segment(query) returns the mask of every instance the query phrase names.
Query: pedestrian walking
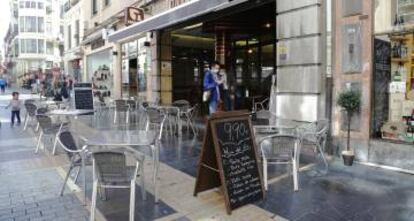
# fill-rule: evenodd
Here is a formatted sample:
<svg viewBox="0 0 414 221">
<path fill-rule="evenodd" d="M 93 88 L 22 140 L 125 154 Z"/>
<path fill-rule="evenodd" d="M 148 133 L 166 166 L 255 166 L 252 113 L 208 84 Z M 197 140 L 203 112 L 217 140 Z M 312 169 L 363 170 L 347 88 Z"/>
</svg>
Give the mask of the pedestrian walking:
<svg viewBox="0 0 414 221">
<path fill-rule="evenodd" d="M 204 76 L 203 85 L 204 89 L 203 96 L 203 101 L 208 103 L 209 109 L 209 114 L 214 114 L 217 110 L 217 105 L 220 98 L 218 86 L 215 75 L 217 75 L 218 72 L 220 68 L 220 63 L 216 61 L 212 63 L 211 68 L 206 70 Z"/>
<path fill-rule="evenodd" d="M 19 93 L 17 92 L 13 92 L 12 95 L 12 99 L 6 107 L 7 110 L 10 106 L 11 108 L 11 126 L 14 126 L 15 118 L 17 118 L 17 124 L 20 125 L 21 123 L 20 115 L 20 111 L 22 104 L 21 100 L 19 100 Z"/>
<path fill-rule="evenodd" d="M 5 94 L 3 93 L 5 93 L 6 84 L 7 84 L 6 80 L 2 77 L 0 79 L 0 87 L 1 93 Z"/>
</svg>

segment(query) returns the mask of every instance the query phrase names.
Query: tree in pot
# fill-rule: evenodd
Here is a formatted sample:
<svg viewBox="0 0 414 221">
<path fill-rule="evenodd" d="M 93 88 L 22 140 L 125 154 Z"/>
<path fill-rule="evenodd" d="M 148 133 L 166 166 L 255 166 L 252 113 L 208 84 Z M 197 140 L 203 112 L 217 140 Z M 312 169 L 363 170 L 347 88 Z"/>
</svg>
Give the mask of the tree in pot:
<svg viewBox="0 0 414 221">
<path fill-rule="evenodd" d="M 350 166 L 353 164 L 354 156 L 354 152 L 350 148 L 350 135 L 351 127 L 350 129 L 351 119 L 353 115 L 353 114 L 359 111 L 361 100 L 361 95 L 359 91 L 349 89 L 345 89 L 347 90 L 342 91 L 338 94 L 337 105 L 341 107 L 346 113 L 347 117 L 347 142 L 346 151 L 342 151 L 342 155 L 344 162 L 345 165 Z"/>
</svg>

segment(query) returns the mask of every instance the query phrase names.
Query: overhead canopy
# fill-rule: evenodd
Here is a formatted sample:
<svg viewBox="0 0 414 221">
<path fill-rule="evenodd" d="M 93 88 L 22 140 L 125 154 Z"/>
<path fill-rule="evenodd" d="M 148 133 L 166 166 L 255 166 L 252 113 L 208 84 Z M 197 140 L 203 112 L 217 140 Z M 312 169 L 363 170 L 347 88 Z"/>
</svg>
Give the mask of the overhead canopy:
<svg viewBox="0 0 414 221">
<path fill-rule="evenodd" d="M 113 33 L 108 36 L 108 42 L 119 42 L 124 41 L 128 39 L 141 33 L 164 28 L 180 23 L 199 16 L 205 15 L 209 13 L 214 12 L 248 1 L 249 0 L 193 0 L 159 14 L 120 30 Z"/>
</svg>

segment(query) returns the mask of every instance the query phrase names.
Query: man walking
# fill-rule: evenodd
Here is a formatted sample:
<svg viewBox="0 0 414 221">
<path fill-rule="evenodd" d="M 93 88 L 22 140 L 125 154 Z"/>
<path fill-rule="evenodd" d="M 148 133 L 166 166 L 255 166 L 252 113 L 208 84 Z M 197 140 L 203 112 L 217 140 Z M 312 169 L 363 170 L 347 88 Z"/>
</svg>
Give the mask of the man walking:
<svg viewBox="0 0 414 221">
<path fill-rule="evenodd" d="M 204 89 L 203 96 L 203 100 L 204 102 L 208 102 L 209 106 L 209 114 L 211 114 L 215 113 L 217 109 L 217 105 L 220 97 L 218 87 L 218 85 L 216 81 L 216 76 L 219 71 L 220 67 L 220 64 L 216 61 L 212 63 L 211 68 L 209 71 L 208 68 L 205 72 L 203 83 Z"/>
<path fill-rule="evenodd" d="M 6 84 L 6 80 L 2 77 L 0 77 L 0 89 L 1 93 L 5 94 L 3 93 L 5 93 Z"/>
</svg>

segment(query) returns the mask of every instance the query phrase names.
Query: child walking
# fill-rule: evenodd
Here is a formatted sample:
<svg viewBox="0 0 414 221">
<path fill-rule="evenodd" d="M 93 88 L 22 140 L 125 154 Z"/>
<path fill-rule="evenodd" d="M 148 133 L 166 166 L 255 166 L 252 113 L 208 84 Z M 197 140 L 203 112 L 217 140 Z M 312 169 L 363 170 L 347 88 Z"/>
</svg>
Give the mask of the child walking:
<svg viewBox="0 0 414 221">
<path fill-rule="evenodd" d="M 8 105 L 5 107 L 7 108 L 11 107 L 11 126 L 14 126 L 15 118 L 17 118 L 17 123 L 19 126 L 21 122 L 20 115 L 20 111 L 22 103 L 20 99 L 19 101 L 19 93 L 17 92 L 13 92 L 12 95 L 12 99 Z"/>
</svg>

